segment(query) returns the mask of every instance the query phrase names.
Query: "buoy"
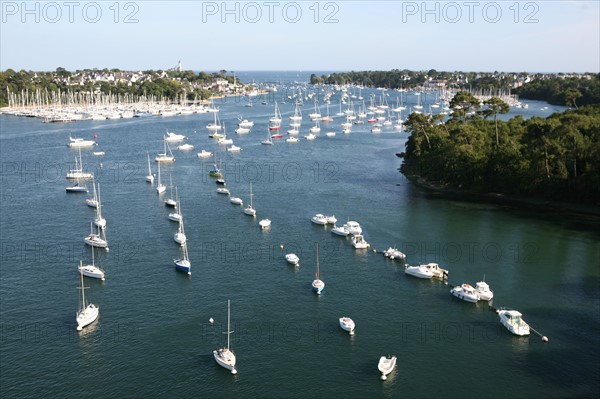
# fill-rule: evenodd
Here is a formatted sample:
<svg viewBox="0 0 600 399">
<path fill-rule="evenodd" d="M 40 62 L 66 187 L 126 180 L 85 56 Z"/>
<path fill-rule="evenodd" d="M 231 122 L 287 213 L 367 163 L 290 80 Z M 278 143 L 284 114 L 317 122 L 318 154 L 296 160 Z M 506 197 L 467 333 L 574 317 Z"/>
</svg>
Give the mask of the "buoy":
<svg viewBox="0 0 600 399">
<path fill-rule="evenodd" d="M 540 337 L 541 337 L 541 340 L 546 343 L 547 341 L 548 343 L 548 338 L 537 331 L 532 327 L 530 325 L 530 330 L 532 331 Z"/>
<path fill-rule="evenodd" d="M 212 318 L 213 317 L 209 318 L 209 323 L 212 324 L 214 323 L 214 319 Z"/>
<path fill-rule="evenodd" d="M 283 250 L 284 248 L 283 244 L 280 244 L 280 249 Z"/>
<path fill-rule="evenodd" d="M 385 380 L 388 378 L 384 375 L 382 375 L 381 378 L 381 380 Z"/>
<path fill-rule="evenodd" d="M 231 374 L 235 375 L 236 373 L 237 375 L 237 371 L 234 367 L 231 371 Z"/>
</svg>

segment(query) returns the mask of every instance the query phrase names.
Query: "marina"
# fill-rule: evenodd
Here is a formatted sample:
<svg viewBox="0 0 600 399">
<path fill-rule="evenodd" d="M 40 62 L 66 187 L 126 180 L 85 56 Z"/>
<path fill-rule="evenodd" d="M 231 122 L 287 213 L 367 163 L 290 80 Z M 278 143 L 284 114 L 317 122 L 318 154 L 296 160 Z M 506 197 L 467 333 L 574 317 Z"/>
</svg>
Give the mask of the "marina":
<svg viewBox="0 0 600 399">
<path fill-rule="evenodd" d="M 35 396 L 40 385 L 21 383 L 32 377 L 48 384 L 47 396 L 60 397 L 95 395 L 160 397 L 166 396 L 263 397 L 306 397 L 306 387 L 319 384 L 323 396 L 334 397 L 345 387 L 356 397 L 448 397 L 453 386 L 468 386 L 471 396 L 493 396 L 510 379 L 512 388 L 531 397 L 590 396 L 597 392 L 598 318 L 598 233 L 573 221 L 496 206 L 430 198 L 406 180 L 397 170 L 407 134 L 386 125 L 374 136 L 369 125 L 352 125 L 352 133 L 306 140 L 291 145 L 284 139 L 272 139 L 273 145 L 261 145 L 267 130 L 295 115 L 316 113 L 316 102 L 307 99 L 301 107 L 290 101 L 247 107 L 245 100 L 215 99 L 219 120 L 233 127 L 241 114 L 255 122 L 251 132 L 232 135 L 243 151 L 233 153 L 208 136 L 206 126 L 217 118 L 211 113 L 187 114 L 164 118 L 135 118 L 80 121 L 76 124 L 44 124 L 40 119 L 1 115 L 0 152 L 4 165 L 20 165 L 4 171 L 1 204 L 3 254 L 1 302 L 3 328 L 2 361 L 16 369 L 2 375 L 3 389 L 13 397 Z M 83 197 L 64 193 L 65 175 L 80 151 L 66 146 L 70 137 L 89 139 L 97 133 L 107 154 L 100 161 L 89 156 L 93 148 L 81 148 L 86 170 L 94 173 L 94 181 L 102 186 L 101 213 L 110 221 L 104 230 L 89 226 L 97 211 L 87 206 Z M 103 312 L 78 333 L 73 311 L 84 304 L 75 265 L 90 258 L 91 250 L 81 239 L 89 233 L 96 247 L 109 235 L 110 251 L 95 249 L 95 261 L 106 272 L 107 281 L 86 277 L 87 294 Z M 552 339 L 546 345 L 538 337 L 513 335 L 490 306 L 511 306 L 529 323 Z M 178 198 L 185 213 L 185 242 L 174 240 L 174 234 L 183 232 L 183 223 L 171 223 L 163 197 L 155 195 L 157 182 L 164 193 L 167 173 L 177 181 Z M 493 304 L 483 299 L 469 305 L 450 295 L 450 284 L 476 283 L 483 277 L 493 289 Z M 170 155 L 165 131 L 186 135 L 186 142 L 210 155 L 178 151 L 176 162 L 150 162 L 148 153 Z M 466 374 L 473 367 L 467 354 L 479 357 L 480 367 L 493 371 L 496 378 L 477 382 Z M 405 106 L 424 106 L 423 112 L 438 99 L 435 95 L 405 96 Z M 417 279 L 405 274 L 405 265 L 423 265 L 434 278 Z M 347 114 L 320 122 L 321 131 L 341 131 Z M 215 191 L 215 177 L 224 177 L 236 203 Z M 429 384 L 431 370 L 445 378 L 445 384 Z M 532 102 L 528 109 L 513 109 L 530 116 L 542 105 Z M 380 97 L 380 91 L 362 87 L 359 95 Z M 351 240 L 360 235 L 360 242 L 371 247 L 355 251 Z M 304 136 L 315 123 L 308 121 L 297 127 Z M 338 108 L 339 90 L 331 97 L 333 113 Z M 22 174 L 23 163 L 39 175 Z M 260 230 L 260 220 L 269 220 L 269 228 Z M 327 284 L 325 289 L 310 284 L 318 280 Z M 235 356 L 218 360 L 219 351 Z M 349 337 L 355 322 L 360 331 Z M 61 173 L 49 175 L 50 165 Z"/>
</svg>

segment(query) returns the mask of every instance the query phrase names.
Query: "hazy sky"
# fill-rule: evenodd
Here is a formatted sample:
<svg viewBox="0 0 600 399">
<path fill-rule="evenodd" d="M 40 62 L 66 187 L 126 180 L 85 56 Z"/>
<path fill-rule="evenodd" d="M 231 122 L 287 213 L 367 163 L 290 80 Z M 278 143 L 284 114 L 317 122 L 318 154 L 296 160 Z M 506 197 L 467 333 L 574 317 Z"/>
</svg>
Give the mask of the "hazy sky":
<svg viewBox="0 0 600 399">
<path fill-rule="evenodd" d="M 30 2 L 1 0 L 0 69 L 53 70 L 60 66 L 70 70 L 89 68 L 118 68 L 126 70 L 162 69 L 174 67 L 180 59 L 185 69 L 202 70 L 384 70 L 396 68 L 477 71 L 600 71 L 600 1 L 430 1 L 258 1 L 254 2 L 188 1 L 78 1 Z"/>
</svg>

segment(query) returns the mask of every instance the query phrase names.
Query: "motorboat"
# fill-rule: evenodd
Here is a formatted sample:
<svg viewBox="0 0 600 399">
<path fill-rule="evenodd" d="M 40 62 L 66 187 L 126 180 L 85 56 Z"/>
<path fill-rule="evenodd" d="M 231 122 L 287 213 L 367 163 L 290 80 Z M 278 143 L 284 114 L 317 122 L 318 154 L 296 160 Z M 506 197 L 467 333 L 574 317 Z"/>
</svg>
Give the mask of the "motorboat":
<svg viewBox="0 0 600 399">
<path fill-rule="evenodd" d="M 215 191 L 219 194 L 230 195 L 230 191 L 225 187 L 220 187 Z"/>
<path fill-rule="evenodd" d="M 334 132 L 330 131 L 332 132 L 327 132 L 326 135 L 328 137 L 334 137 L 336 134 L 336 132 Z"/>
<path fill-rule="evenodd" d="M 248 128 L 244 128 L 240 127 L 236 129 L 235 128 L 235 132 L 238 134 L 245 134 L 250 132 L 250 129 Z"/>
<path fill-rule="evenodd" d="M 519 336 L 526 336 L 530 334 L 530 328 L 528 324 L 522 319 L 522 314 L 516 310 L 506 309 L 498 309 L 497 312 L 499 316 L 501 323 L 512 333 Z"/>
<path fill-rule="evenodd" d="M 483 281 L 481 281 L 476 283 L 475 289 L 478 294 L 479 294 L 480 298 L 480 300 L 488 301 L 492 300 L 494 295 L 488 284 Z"/>
<path fill-rule="evenodd" d="M 447 279 L 448 277 L 448 270 L 440 268 L 438 263 L 435 263 L 431 262 L 424 265 L 428 270 L 430 270 L 433 276 L 434 277 L 442 279 Z"/>
<path fill-rule="evenodd" d="M 93 304 L 87 304 L 84 293 L 86 288 L 83 282 L 83 274 L 81 274 L 81 287 L 82 299 L 80 307 L 77 313 L 76 312 L 77 331 L 81 331 L 83 328 L 92 323 L 98 318 L 99 314 L 99 307 Z"/>
<path fill-rule="evenodd" d="M 337 223 L 337 219 L 334 214 L 330 216 L 325 216 L 327 223 L 327 224 L 331 224 L 335 225 L 336 221 Z"/>
<path fill-rule="evenodd" d="M 207 158 L 212 156 L 213 155 L 212 152 L 208 151 L 207 151 L 203 149 L 203 150 L 196 155 L 200 158 Z"/>
<path fill-rule="evenodd" d="M 332 233 L 338 235 L 343 236 L 347 236 L 350 234 L 348 230 L 345 226 L 334 226 L 331 230 Z"/>
<path fill-rule="evenodd" d="M 229 370 L 233 374 L 238 373 L 235 367 L 236 363 L 236 357 L 230 347 L 230 334 L 234 333 L 230 329 L 230 301 L 228 300 L 228 319 L 227 333 L 227 346 L 213 351 L 214 358 L 217 363 L 221 366 Z"/>
<path fill-rule="evenodd" d="M 183 151 L 188 151 L 193 149 L 195 147 L 191 144 L 186 143 L 186 144 L 181 145 L 177 147 L 178 150 Z"/>
<path fill-rule="evenodd" d="M 355 324 L 353 320 L 351 318 L 347 317 L 343 317 L 339 318 L 339 322 L 340 326 L 343 330 L 348 331 L 350 335 L 354 335 Z"/>
<path fill-rule="evenodd" d="M 243 200 L 241 198 L 237 197 L 230 197 L 230 202 L 235 205 L 243 205 Z"/>
<path fill-rule="evenodd" d="M 433 273 L 424 265 L 419 265 L 413 266 L 407 265 L 405 268 L 405 273 L 412 276 L 419 278 L 425 279 L 429 279 L 433 277 Z"/>
<path fill-rule="evenodd" d="M 297 255 L 293 253 L 290 253 L 285 255 L 285 258 L 287 262 L 295 266 L 298 266 L 300 261 L 298 256 Z"/>
<path fill-rule="evenodd" d="M 325 215 L 321 214 L 317 214 L 311 218 L 311 221 L 316 224 L 321 225 L 325 225 L 329 222 L 327 222 L 327 218 Z"/>
<path fill-rule="evenodd" d="M 456 297 L 465 301 L 474 303 L 478 302 L 480 298 L 478 293 L 476 291 L 470 284 L 465 283 L 460 286 L 452 287 L 451 294 Z"/>
<path fill-rule="evenodd" d="M 365 249 L 370 247 L 369 243 L 365 241 L 363 236 L 359 234 L 355 235 L 353 235 L 352 240 L 352 245 L 353 245 L 355 249 Z"/>
<path fill-rule="evenodd" d="M 292 143 L 296 143 L 300 141 L 299 140 L 297 137 L 295 137 L 291 136 L 293 137 L 288 137 L 286 140 L 286 142 Z"/>
<path fill-rule="evenodd" d="M 390 248 L 386 249 L 383 253 L 385 257 L 395 261 L 395 259 L 404 260 L 407 256 L 402 252 L 395 248 L 389 247 Z"/>
<path fill-rule="evenodd" d="M 386 380 L 388 375 L 393 371 L 396 365 L 397 360 L 396 356 L 388 355 L 386 356 L 381 356 L 378 363 L 378 368 L 381 373 L 381 380 Z"/>
<path fill-rule="evenodd" d="M 71 148 L 80 148 L 91 147 L 97 144 L 94 140 L 86 140 L 82 138 L 77 138 L 69 137 L 69 141 L 68 146 Z"/>
<path fill-rule="evenodd" d="M 242 119 L 244 120 L 240 120 L 239 124 L 238 122 L 238 127 L 241 128 L 250 128 L 254 126 L 254 122 L 252 121 L 246 120 L 248 119 Z"/>
<path fill-rule="evenodd" d="M 348 221 L 344 226 L 349 232 L 350 234 L 354 235 L 358 235 L 362 234 L 362 229 L 359 223 L 355 221 Z"/>
<path fill-rule="evenodd" d="M 179 134 L 178 134 L 171 132 L 167 132 L 165 138 L 166 141 L 170 143 L 173 143 L 180 142 L 186 139 L 186 136 Z"/>
<path fill-rule="evenodd" d="M 241 147 L 234 145 L 230 146 L 232 147 L 227 148 L 227 151 L 230 152 L 239 152 L 241 151 Z"/>
<path fill-rule="evenodd" d="M 271 225 L 271 220 L 269 219 L 263 219 L 259 221 L 259 226 L 260 224 L 261 229 L 268 229 Z"/>
<path fill-rule="evenodd" d="M 310 140 L 315 140 L 316 136 L 315 134 L 311 133 L 307 134 L 309 135 L 304 136 L 306 140 L 312 141 Z"/>
</svg>

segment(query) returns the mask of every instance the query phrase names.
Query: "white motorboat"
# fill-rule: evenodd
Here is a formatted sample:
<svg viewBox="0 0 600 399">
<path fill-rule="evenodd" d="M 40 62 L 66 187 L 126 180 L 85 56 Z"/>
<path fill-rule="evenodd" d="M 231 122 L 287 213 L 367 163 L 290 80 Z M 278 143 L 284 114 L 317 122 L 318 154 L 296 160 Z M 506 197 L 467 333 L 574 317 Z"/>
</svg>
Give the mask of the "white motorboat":
<svg viewBox="0 0 600 399">
<path fill-rule="evenodd" d="M 310 140 L 315 140 L 316 136 L 315 134 L 311 133 L 307 134 L 309 135 L 304 136 L 306 140 L 312 141 Z"/>
<path fill-rule="evenodd" d="M 316 271 L 315 280 L 313 280 L 312 285 L 313 290 L 319 295 L 320 295 L 324 288 L 325 284 L 320 278 L 320 274 L 319 255 L 319 248 L 317 243 L 316 248 Z"/>
<path fill-rule="evenodd" d="M 328 137 L 334 137 L 336 134 L 336 132 L 327 132 L 326 135 Z"/>
<path fill-rule="evenodd" d="M 106 248 L 108 251 L 108 244 L 103 234 L 104 230 L 98 228 L 98 233 L 93 233 L 93 223 L 90 223 L 90 234 L 84 238 L 84 242 L 88 245 L 95 247 Z"/>
<path fill-rule="evenodd" d="M 321 225 L 325 225 L 329 222 L 327 222 L 327 218 L 325 215 L 321 214 L 317 214 L 311 218 L 311 221 L 316 224 Z"/>
<path fill-rule="evenodd" d="M 298 266 L 299 264 L 300 259 L 299 258 L 296 254 L 292 253 L 290 253 L 285 255 L 285 258 L 287 262 L 295 266 Z"/>
<path fill-rule="evenodd" d="M 230 191 L 225 187 L 220 187 L 215 191 L 219 194 L 230 195 Z"/>
<path fill-rule="evenodd" d="M 404 260 L 407 256 L 402 252 L 395 248 L 389 247 L 390 248 L 386 249 L 383 253 L 385 257 L 395 261 L 395 259 Z"/>
<path fill-rule="evenodd" d="M 396 365 L 397 360 L 396 356 L 388 355 L 386 356 L 381 356 L 379 361 L 378 364 L 378 368 L 381 373 L 381 380 L 386 380 L 388 375 L 393 371 Z"/>
<path fill-rule="evenodd" d="M 93 304 L 87 304 L 85 300 L 84 290 L 86 289 L 83 283 L 83 274 L 81 274 L 81 283 L 82 301 L 78 312 L 76 313 L 77 331 L 81 331 L 85 327 L 93 322 L 98 318 L 99 314 L 99 307 Z"/>
<path fill-rule="evenodd" d="M 234 333 L 230 329 L 230 301 L 228 300 L 228 319 L 227 333 L 227 346 L 213 351 L 213 354 L 216 362 L 221 366 L 229 370 L 232 374 L 236 374 L 237 370 L 235 369 L 236 361 L 236 357 L 234 353 L 230 347 L 230 334 Z"/>
<path fill-rule="evenodd" d="M 242 119 L 244 120 L 240 120 L 239 124 L 238 122 L 238 127 L 241 128 L 250 128 L 254 126 L 254 122 L 252 121 L 246 120 L 248 119 Z"/>
<path fill-rule="evenodd" d="M 465 283 L 460 286 L 455 286 L 457 287 L 452 288 L 451 293 L 454 296 L 465 301 L 474 303 L 478 302 L 480 298 L 478 293 L 475 290 L 470 284 Z"/>
<path fill-rule="evenodd" d="M 155 161 L 160 163 L 161 162 L 173 162 L 175 161 L 175 157 L 174 157 L 170 147 L 167 142 L 166 137 L 163 137 L 163 141 L 164 145 L 163 148 L 163 152 L 158 154 L 155 158 Z"/>
<path fill-rule="evenodd" d="M 241 151 L 241 147 L 233 145 L 231 147 L 227 148 L 227 151 L 230 152 L 239 152 Z"/>
<path fill-rule="evenodd" d="M 194 146 L 191 144 L 187 143 L 182 145 L 181 145 L 176 148 L 181 151 L 186 151 L 193 150 Z"/>
<path fill-rule="evenodd" d="M 479 295 L 480 296 L 480 300 L 488 301 L 492 300 L 494 295 L 488 284 L 483 281 L 481 281 L 476 283 L 475 289 Z"/>
<path fill-rule="evenodd" d="M 173 143 L 180 142 L 186 139 L 186 136 L 167 131 L 165 138 L 166 141 L 170 143 Z"/>
<path fill-rule="evenodd" d="M 246 134 L 250 132 L 250 129 L 248 128 L 244 128 L 240 127 L 234 130 L 238 134 Z"/>
<path fill-rule="evenodd" d="M 334 226 L 331 230 L 332 233 L 338 235 L 343 236 L 347 236 L 350 234 L 348 230 L 345 226 Z"/>
<path fill-rule="evenodd" d="M 429 279 L 433 277 L 433 273 L 424 265 L 411 266 L 407 265 L 405 268 L 405 273 L 412 276 L 419 278 L 425 279 Z"/>
<path fill-rule="evenodd" d="M 371 129 L 371 133 L 381 133 L 382 131 L 383 130 L 379 127 L 375 126 Z"/>
<path fill-rule="evenodd" d="M 286 142 L 292 143 L 296 143 L 300 140 L 296 137 L 291 136 L 293 137 L 288 137 L 286 140 Z"/>
<path fill-rule="evenodd" d="M 434 277 L 442 279 L 447 279 L 448 277 L 448 270 L 440 268 L 439 264 L 431 262 L 424 265 L 432 274 L 433 276 Z"/>
<path fill-rule="evenodd" d="M 516 310 L 504 309 L 498 309 L 497 312 L 499 316 L 501 323 L 512 333 L 519 336 L 526 336 L 530 334 L 530 328 L 528 324 L 522 319 L 522 314 Z"/>
<path fill-rule="evenodd" d="M 213 154 L 213 153 L 209 151 L 203 150 L 196 155 L 200 158 L 207 158 L 212 156 Z"/>
<path fill-rule="evenodd" d="M 82 138 L 75 138 L 69 137 L 70 143 L 69 141 L 68 146 L 71 148 L 80 148 L 91 147 L 97 144 L 94 140 L 86 140 Z"/>
<path fill-rule="evenodd" d="M 243 210 L 245 214 L 249 215 L 250 216 L 254 216 L 256 215 L 256 211 L 254 207 L 253 206 L 253 199 L 252 188 L 252 184 L 250 184 L 250 204 Z"/>
<path fill-rule="evenodd" d="M 359 223 L 355 221 L 348 221 L 344 226 L 349 232 L 350 234 L 354 235 L 358 235 L 362 234 L 362 229 Z"/>
<path fill-rule="evenodd" d="M 243 205 L 243 200 L 241 198 L 237 197 L 231 197 L 230 200 L 231 203 L 235 205 Z"/>
<path fill-rule="evenodd" d="M 353 245 L 355 249 L 366 249 L 370 247 L 369 243 L 365 241 L 363 236 L 359 234 L 355 235 L 353 235 L 352 240 L 352 245 Z"/>
<path fill-rule="evenodd" d="M 84 276 L 94 278 L 101 279 L 103 282 L 105 279 L 105 275 L 104 271 L 95 265 L 94 254 L 94 249 L 92 246 L 92 265 L 83 265 L 81 260 L 78 268 L 79 272 Z"/>
<path fill-rule="evenodd" d="M 331 224 L 335 225 L 336 221 L 337 223 L 337 219 L 334 214 L 330 216 L 325 216 L 327 224 Z"/>
<path fill-rule="evenodd" d="M 268 229 L 271 225 L 271 220 L 269 219 L 261 219 L 263 220 L 259 221 L 259 226 L 260 224 L 261 229 Z"/>
<path fill-rule="evenodd" d="M 152 184 L 153 184 L 154 180 L 154 176 L 152 173 L 150 161 L 149 153 L 147 153 L 148 167 L 148 174 L 146 177 L 146 181 Z"/>
<path fill-rule="evenodd" d="M 339 322 L 340 326 L 343 330 L 348 331 L 350 335 L 354 335 L 355 325 L 354 321 L 350 318 L 345 316 L 340 318 L 339 317 Z"/>
</svg>

